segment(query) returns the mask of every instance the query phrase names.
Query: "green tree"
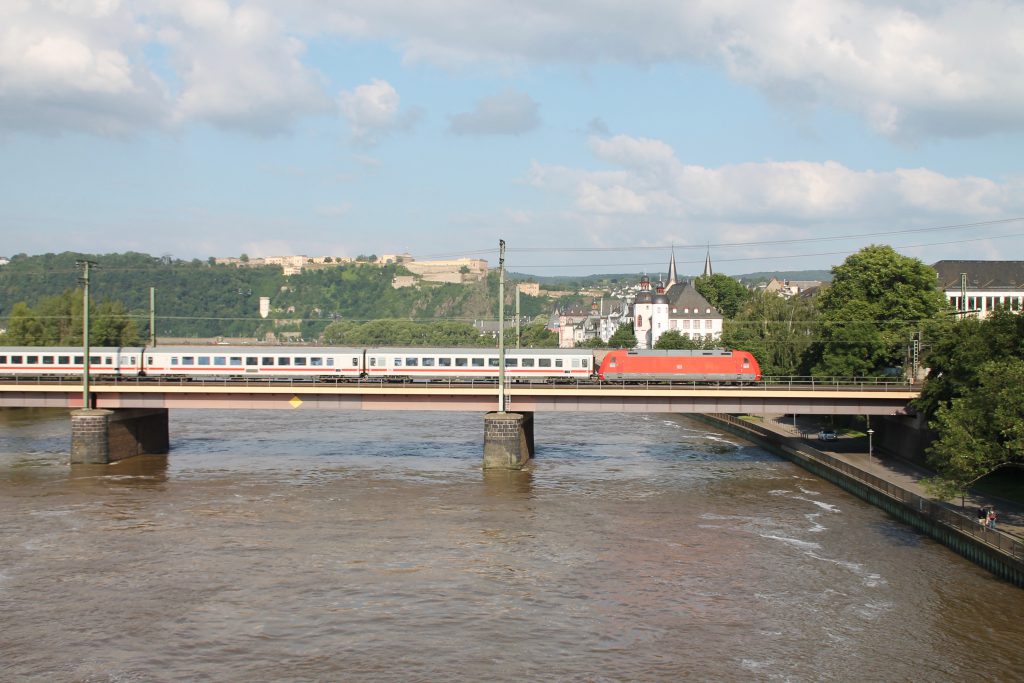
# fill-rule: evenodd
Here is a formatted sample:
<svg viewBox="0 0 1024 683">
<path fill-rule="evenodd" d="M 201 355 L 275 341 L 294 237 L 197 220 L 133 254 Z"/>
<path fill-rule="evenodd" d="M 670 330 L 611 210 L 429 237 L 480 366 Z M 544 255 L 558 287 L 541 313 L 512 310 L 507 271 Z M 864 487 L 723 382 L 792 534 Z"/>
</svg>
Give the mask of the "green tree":
<svg viewBox="0 0 1024 683">
<path fill-rule="evenodd" d="M 820 339 L 809 348 L 806 362 L 811 374 L 819 376 L 857 376 L 882 375 L 886 369 L 903 364 L 910 335 L 926 321 L 932 320 L 946 308 L 945 296 L 936 288 L 936 272 L 917 259 L 902 256 L 888 246 L 871 245 L 848 257 L 843 264 L 832 269 L 834 280 L 818 299 Z"/>
<path fill-rule="evenodd" d="M 1024 392 L 1020 391 L 1024 383 L 1024 360 L 1013 359 L 987 362 L 978 369 L 978 387 L 965 396 L 955 398 L 948 404 L 939 407 L 931 424 L 941 435 L 929 449 L 929 463 L 938 470 L 939 476 L 931 482 L 933 490 L 943 497 L 952 492 L 964 493 L 973 482 L 1002 467 L 1013 464 L 1024 464 Z"/>
<path fill-rule="evenodd" d="M 637 347 L 637 341 L 633 327 L 632 322 L 626 322 L 619 325 L 619 326 L 609 339 L 608 348 L 619 349 L 629 349 Z"/>
<path fill-rule="evenodd" d="M 495 343 L 491 337 L 481 335 L 477 329 L 467 323 L 447 321 L 433 322 L 416 322 L 404 320 L 375 320 L 360 324 L 347 321 L 334 322 L 326 327 L 323 334 L 324 341 L 330 344 L 354 346 L 384 346 L 389 345 L 412 346 L 487 346 Z"/>
<path fill-rule="evenodd" d="M 750 291 L 741 283 L 733 278 L 717 273 L 710 276 L 699 276 L 694 281 L 694 288 L 727 319 L 735 317 L 741 308 L 752 296 Z"/>
<path fill-rule="evenodd" d="M 804 355 L 812 342 L 816 326 L 816 313 L 813 303 L 800 297 L 785 298 L 774 293 L 762 291 L 753 295 L 733 319 L 724 321 L 721 345 L 727 348 L 734 348 L 751 352 L 759 361 L 763 374 L 770 376 L 791 376 L 800 374 Z"/>
<path fill-rule="evenodd" d="M 684 335 L 675 330 L 668 330 L 660 335 L 654 346 L 655 349 L 672 350 L 691 350 L 703 348 L 703 341 L 699 341 L 692 339 L 689 335 Z"/>
<path fill-rule="evenodd" d="M 97 306 L 90 322 L 90 343 L 102 346 L 131 346 L 140 344 L 140 337 L 138 327 L 134 320 L 130 317 L 122 303 L 106 301 L 101 303 Z"/>
<path fill-rule="evenodd" d="M 940 407 L 959 397 L 966 396 L 979 386 L 979 370 L 987 361 L 1009 359 L 1024 359 L 1024 316 L 999 309 L 983 320 L 972 318 L 944 321 L 926 327 L 922 344 L 925 349 L 923 360 L 930 369 L 920 397 L 915 403 L 915 407 L 931 419 Z"/>
<path fill-rule="evenodd" d="M 558 348 L 558 335 L 554 332 L 548 329 L 546 325 L 543 321 L 535 321 L 523 326 L 521 330 L 520 342 L 522 347 L 527 348 Z"/>
<path fill-rule="evenodd" d="M 9 317 L 6 336 L 8 345 L 26 345 L 30 346 L 46 344 L 42 322 L 37 317 L 25 302 L 18 302 L 13 306 Z"/>
<path fill-rule="evenodd" d="M 607 346 L 603 340 L 596 336 L 576 343 L 575 347 L 587 349 L 588 348 L 606 348 Z"/>
</svg>

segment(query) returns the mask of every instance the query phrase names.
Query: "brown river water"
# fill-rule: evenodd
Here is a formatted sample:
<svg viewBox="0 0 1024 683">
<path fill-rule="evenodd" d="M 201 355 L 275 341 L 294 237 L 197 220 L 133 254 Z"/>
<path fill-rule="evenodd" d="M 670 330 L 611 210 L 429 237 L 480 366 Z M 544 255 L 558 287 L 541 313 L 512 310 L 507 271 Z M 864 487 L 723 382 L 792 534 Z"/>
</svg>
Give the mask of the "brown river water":
<svg viewBox="0 0 1024 683">
<path fill-rule="evenodd" d="M 49 681 L 1002 681 L 1024 680 L 1024 593 L 844 492 L 756 446 L 675 415 L 537 414 L 537 457 L 527 472 L 481 472 L 483 416 L 458 413 L 171 411 L 171 455 L 136 459 L 112 466 L 67 466 L 70 422 L 65 412 L 2 410 L 0 422 L 0 681 Z"/>
</svg>

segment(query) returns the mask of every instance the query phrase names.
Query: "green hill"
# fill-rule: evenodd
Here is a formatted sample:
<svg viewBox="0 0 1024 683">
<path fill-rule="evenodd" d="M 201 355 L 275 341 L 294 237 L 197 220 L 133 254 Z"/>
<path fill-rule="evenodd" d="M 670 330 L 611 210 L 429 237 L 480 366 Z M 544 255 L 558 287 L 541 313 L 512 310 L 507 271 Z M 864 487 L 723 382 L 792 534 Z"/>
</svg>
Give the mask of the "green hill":
<svg viewBox="0 0 1024 683">
<path fill-rule="evenodd" d="M 316 339 L 326 325 L 335 320 L 363 321 L 392 318 L 415 320 L 476 320 L 496 317 L 498 283 L 494 273 L 484 281 L 466 284 L 420 283 L 420 287 L 393 288 L 391 283 L 400 265 L 351 264 L 284 277 L 279 266 L 239 267 L 197 260 L 187 261 L 138 253 L 89 255 L 68 252 L 35 256 L 18 255 L 0 269 L 0 327 L 14 305 L 22 301 L 32 308 L 45 299 L 80 287 L 81 268 L 75 263 L 85 258 L 96 263 L 91 273 L 90 292 L 94 302 L 121 301 L 144 333 L 148 334 L 150 287 L 155 287 L 158 337 L 262 337 L 268 330 L 298 332 L 306 339 Z M 523 296 L 521 303 L 525 315 L 536 315 L 548 307 L 543 299 Z M 259 297 L 269 297 L 271 311 L 268 321 L 259 316 Z M 510 287 L 506 303 L 514 301 Z"/>
</svg>

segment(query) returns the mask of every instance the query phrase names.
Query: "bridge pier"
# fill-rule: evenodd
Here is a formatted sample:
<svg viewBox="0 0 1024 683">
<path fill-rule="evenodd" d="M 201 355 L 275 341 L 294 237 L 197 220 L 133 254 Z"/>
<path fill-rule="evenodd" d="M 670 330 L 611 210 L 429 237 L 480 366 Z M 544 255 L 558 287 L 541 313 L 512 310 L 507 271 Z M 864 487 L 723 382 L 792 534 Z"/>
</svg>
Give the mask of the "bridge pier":
<svg viewBox="0 0 1024 683">
<path fill-rule="evenodd" d="M 484 469 L 498 469 L 517 470 L 522 468 L 534 454 L 533 412 L 493 412 L 484 415 L 484 441 L 483 464 Z"/>
<path fill-rule="evenodd" d="M 168 453 L 169 447 L 168 409 L 121 409 L 107 410 L 85 409 L 71 412 L 72 430 L 70 464 L 106 464 L 138 455 Z"/>
</svg>

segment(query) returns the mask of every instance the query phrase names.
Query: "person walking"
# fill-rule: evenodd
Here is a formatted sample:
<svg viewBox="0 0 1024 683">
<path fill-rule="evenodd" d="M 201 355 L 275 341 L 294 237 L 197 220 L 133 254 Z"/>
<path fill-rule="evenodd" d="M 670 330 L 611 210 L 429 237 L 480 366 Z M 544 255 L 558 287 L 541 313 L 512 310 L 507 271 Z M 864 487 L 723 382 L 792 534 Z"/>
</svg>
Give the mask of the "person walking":
<svg viewBox="0 0 1024 683">
<path fill-rule="evenodd" d="M 978 508 L 977 513 L 977 521 L 979 525 L 983 527 L 987 525 L 988 511 L 984 506 Z"/>
<path fill-rule="evenodd" d="M 994 508 L 989 510 L 987 517 L 987 527 L 992 530 L 995 530 L 996 526 L 997 516 L 996 512 Z"/>
</svg>

